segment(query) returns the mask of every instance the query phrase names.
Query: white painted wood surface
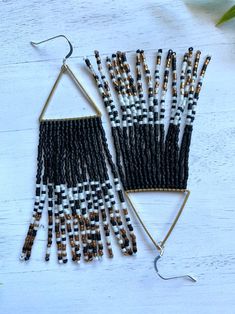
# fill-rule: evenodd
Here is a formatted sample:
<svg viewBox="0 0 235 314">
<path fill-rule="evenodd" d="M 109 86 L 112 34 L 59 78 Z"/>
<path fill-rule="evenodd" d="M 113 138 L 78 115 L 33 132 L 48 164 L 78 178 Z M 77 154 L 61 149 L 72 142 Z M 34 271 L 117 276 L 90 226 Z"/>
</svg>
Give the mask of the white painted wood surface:
<svg viewBox="0 0 235 314">
<path fill-rule="evenodd" d="M 0 313 L 6 314 L 49 313 L 200 313 L 235 313 L 235 247 L 234 214 L 235 140 L 234 102 L 235 44 L 234 21 L 220 28 L 214 26 L 215 21 L 225 9 L 231 5 L 231 1 L 168 1 L 158 0 L 114 1 L 108 0 L 22 1 L 1 0 L 0 5 L 1 32 L 0 87 L 1 102 L 0 109 L 0 223 Z M 44 262 L 46 230 L 43 222 L 33 249 L 32 257 L 29 263 L 20 263 L 18 258 L 31 214 L 33 200 L 36 153 L 38 137 L 37 117 L 58 72 L 62 58 L 67 51 L 67 47 L 62 39 L 34 49 L 29 44 L 29 40 L 41 40 L 61 33 L 66 34 L 74 45 L 75 51 L 69 62 L 75 73 L 79 75 L 102 110 L 102 104 L 94 85 L 83 64 L 82 56 L 92 55 L 94 49 L 99 49 L 104 56 L 118 50 L 134 51 L 138 48 L 145 49 L 150 59 L 157 48 L 174 48 L 180 55 L 189 45 L 201 49 L 204 54 L 211 53 L 213 58 L 208 70 L 200 101 L 193 137 L 190 160 L 190 174 L 189 187 L 192 191 L 187 207 L 166 247 L 166 252 L 159 265 L 163 274 L 194 273 L 199 280 L 196 284 L 181 280 L 165 282 L 157 277 L 152 266 L 156 251 L 134 218 L 134 223 L 138 238 L 139 250 L 136 257 L 123 257 L 116 247 L 114 259 L 103 258 L 103 262 L 75 265 L 70 262 L 66 265 L 57 265 L 55 251 L 49 263 Z M 169 225 L 181 199 L 171 196 L 156 195 L 150 198 L 147 194 L 137 199 L 143 219 L 157 238 Z M 48 115 L 72 115 L 84 109 L 72 87 L 65 80 L 54 99 Z M 109 133 L 104 115 L 104 125 Z"/>
</svg>

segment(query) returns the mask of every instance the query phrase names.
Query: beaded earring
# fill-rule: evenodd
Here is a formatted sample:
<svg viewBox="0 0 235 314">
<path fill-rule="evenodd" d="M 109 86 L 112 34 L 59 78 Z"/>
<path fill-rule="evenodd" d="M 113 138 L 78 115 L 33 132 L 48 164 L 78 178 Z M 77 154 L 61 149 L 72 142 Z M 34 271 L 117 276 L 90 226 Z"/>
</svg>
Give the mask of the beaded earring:
<svg viewBox="0 0 235 314">
<path fill-rule="evenodd" d="M 34 46 L 59 37 L 65 38 L 69 44 L 70 50 L 64 59 L 61 69 L 43 108 L 39 120 L 39 138 L 37 162 L 36 187 L 35 200 L 32 217 L 22 251 L 21 260 L 29 260 L 38 229 L 43 210 L 47 207 L 48 215 L 48 226 L 47 245 L 45 260 L 49 262 L 51 251 L 53 235 L 54 232 L 57 247 L 58 263 L 64 263 L 68 262 L 67 245 L 67 238 L 71 251 L 72 261 L 79 263 L 82 256 L 85 261 L 90 261 L 103 255 L 104 245 L 110 257 L 113 257 L 110 235 L 111 228 L 124 255 L 131 255 L 137 251 L 136 240 L 119 180 L 119 175 L 109 150 L 101 119 L 101 113 L 84 87 L 71 70 L 65 61 L 72 55 L 73 47 L 69 40 L 62 34 L 37 43 L 31 42 Z M 95 111 L 95 115 L 83 117 L 60 119 L 45 119 L 44 115 L 54 92 L 61 78 L 64 74 L 68 75 L 88 100 Z M 103 99 L 107 104 L 107 108 L 112 111 L 108 96 Z M 115 115 L 115 126 L 119 116 Z M 103 93 L 103 87 L 99 86 L 101 93 Z M 119 137 L 118 132 L 113 135 Z M 105 96 L 108 91 L 105 87 Z M 101 239 L 103 233 L 105 240 Z M 114 118 L 110 116 L 112 122 Z M 121 207 L 120 211 L 118 203 Z"/>
<path fill-rule="evenodd" d="M 116 162 L 127 199 L 141 224 L 159 253 L 154 262 L 155 269 L 161 278 L 169 280 L 158 273 L 157 262 L 162 255 L 165 244 L 172 232 L 184 208 L 190 193 L 187 187 L 189 168 L 189 152 L 193 127 L 198 100 L 206 70 L 211 58 L 207 55 L 198 76 L 198 68 L 201 54 L 200 50 L 193 54 L 193 48 L 189 48 L 182 59 L 180 78 L 177 77 L 177 59 L 175 51 L 169 50 L 164 61 L 163 78 L 160 77 L 160 73 L 162 61 L 162 49 L 159 49 L 156 55 L 156 64 L 153 79 L 150 72 L 143 49 L 136 51 L 136 81 L 132 76 L 130 66 L 127 61 L 126 53 L 118 52 L 110 58 L 106 57 L 106 63 L 114 91 L 116 92 L 120 109 L 115 105 L 111 94 L 111 88 L 102 69 L 99 52 L 95 52 L 99 75 L 94 69 L 90 61 L 86 59 L 86 65 L 94 78 L 103 97 L 105 106 L 109 114 L 116 153 Z M 146 191 L 179 192 L 184 194 L 184 200 L 170 228 L 162 241 L 158 242 L 152 237 L 137 211 L 130 193 L 142 192 Z M 171 101 L 169 111 L 170 116 L 169 120 L 165 118 L 166 106 L 166 98 L 169 87 L 169 77 L 171 82 Z M 142 75 L 147 83 L 147 95 L 145 99 Z M 192 276 L 185 276 L 189 279 L 196 281 Z M 181 93 L 178 98 L 178 88 Z"/>
</svg>

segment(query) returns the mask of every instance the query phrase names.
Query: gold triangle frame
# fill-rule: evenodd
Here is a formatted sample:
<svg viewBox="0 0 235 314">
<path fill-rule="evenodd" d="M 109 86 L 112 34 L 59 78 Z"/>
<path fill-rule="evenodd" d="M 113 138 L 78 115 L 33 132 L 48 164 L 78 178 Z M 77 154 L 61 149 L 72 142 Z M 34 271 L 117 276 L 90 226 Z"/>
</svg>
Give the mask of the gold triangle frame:
<svg viewBox="0 0 235 314">
<path fill-rule="evenodd" d="M 72 80 L 75 84 L 78 87 L 89 102 L 96 113 L 96 115 L 79 117 L 75 118 L 71 118 L 55 119 L 56 120 L 68 120 L 81 119 L 91 117 L 89 118 L 96 117 L 101 117 L 101 113 L 94 101 L 82 84 L 74 74 L 68 65 L 64 63 L 61 67 L 61 69 L 57 78 L 49 94 L 39 117 L 39 122 L 50 120 L 55 120 L 53 119 L 44 119 L 44 116 L 49 105 L 49 103 L 54 93 L 63 74 L 67 73 Z"/>
<path fill-rule="evenodd" d="M 150 238 L 155 247 L 159 250 L 161 255 L 163 252 L 164 246 L 169 237 L 170 236 L 178 221 L 188 200 L 190 194 L 190 190 L 186 189 L 137 189 L 135 190 L 129 190 L 125 191 L 125 194 L 128 200 L 128 201 L 132 208 L 137 218 L 141 224 L 149 238 Z M 137 192 L 163 192 L 184 193 L 185 196 L 182 204 L 170 227 L 162 241 L 159 242 L 155 241 L 155 240 L 147 228 L 145 224 L 138 213 L 135 205 L 130 195 L 128 194 L 132 193 L 136 193 Z"/>
</svg>

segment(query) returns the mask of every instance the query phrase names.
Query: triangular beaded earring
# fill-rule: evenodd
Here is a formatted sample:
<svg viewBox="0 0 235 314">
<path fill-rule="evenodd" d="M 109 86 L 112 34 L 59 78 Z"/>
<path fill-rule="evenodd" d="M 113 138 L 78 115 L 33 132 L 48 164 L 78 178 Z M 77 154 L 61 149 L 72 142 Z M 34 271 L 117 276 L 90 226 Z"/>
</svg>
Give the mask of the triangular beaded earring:
<svg viewBox="0 0 235 314">
<path fill-rule="evenodd" d="M 145 231 L 158 251 L 158 254 L 154 261 L 155 270 L 161 278 L 166 279 L 178 278 L 180 277 L 165 278 L 158 273 L 157 262 L 162 255 L 167 240 L 171 234 L 187 202 L 190 192 L 187 188 L 189 153 L 191 138 L 198 100 L 206 70 L 211 58 L 207 55 L 198 76 L 198 69 L 201 52 L 193 53 L 193 48 L 189 48 L 184 55 L 181 67 L 180 80 L 177 76 L 176 53 L 170 50 L 166 54 L 162 80 L 160 75 L 162 56 L 162 49 L 158 50 L 156 57 L 156 66 L 153 80 L 143 50 L 136 50 L 136 81 L 131 72 L 130 66 L 127 61 L 126 53 L 118 52 L 105 59 L 107 67 L 113 87 L 113 92 L 117 94 L 119 108 L 115 105 L 111 87 L 103 69 L 99 52 L 95 51 L 98 72 L 96 72 L 88 59 L 85 60 L 87 66 L 99 88 L 103 88 L 102 96 L 104 100 L 104 105 L 108 109 L 107 103 L 113 104 L 108 112 L 110 118 L 114 144 L 116 152 L 116 163 L 126 196 L 132 208 Z M 133 201 L 131 194 L 139 192 L 158 192 L 181 193 L 185 196 L 183 202 L 178 212 L 164 238 L 161 242 L 155 241 L 141 218 Z M 165 106 L 170 74 L 172 97 L 169 108 L 170 120 L 165 119 Z M 142 71 L 147 85 L 147 97 L 145 98 L 142 79 Z M 192 276 L 182 276 L 195 281 Z M 176 97 L 179 89 L 181 97 Z"/>
<path fill-rule="evenodd" d="M 65 38 L 69 44 L 70 50 L 64 59 L 61 69 L 43 108 L 39 118 L 39 143 L 38 148 L 35 202 L 32 217 L 23 247 L 21 256 L 21 260 L 29 260 L 33 244 L 36 237 L 43 209 L 47 207 L 48 215 L 48 226 L 47 245 L 45 260 L 49 261 L 50 257 L 53 235 L 55 233 L 59 263 L 66 263 L 68 259 L 67 254 L 67 237 L 70 245 L 72 260 L 79 263 L 82 256 L 86 262 L 103 256 L 104 243 L 109 256 L 114 257 L 110 239 L 110 229 L 112 229 L 122 252 L 126 255 L 131 255 L 137 251 L 136 240 L 119 180 L 118 172 L 112 160 L 101 119 L 101 113 L 87 91 L 65 62 L 72 55 L 73 47 L 69 40 L 63 35 L 59 35 L 40 42 L 31 44 L 36 45 L 61 37 Z M 44 119 L 44 115 L 47 109 L 52 96 L 61 78 L 64 74 L 68 75 L 85 96 L 95 111 L 95 115 L 61 119 Z M 101 240 L 104 233 L 105 241 Z M 122 206 L 120 210 L 117 202 Z"/>
</svg>

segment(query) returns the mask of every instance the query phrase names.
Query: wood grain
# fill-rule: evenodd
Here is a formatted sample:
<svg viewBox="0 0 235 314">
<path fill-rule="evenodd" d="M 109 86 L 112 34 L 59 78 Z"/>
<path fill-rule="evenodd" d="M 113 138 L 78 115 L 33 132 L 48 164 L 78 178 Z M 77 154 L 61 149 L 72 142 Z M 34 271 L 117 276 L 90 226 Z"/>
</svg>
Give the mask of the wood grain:
<svg viewBox="0 0 235 314">
<path fill-rule="evenodd" d="M 235 313 L 235 245 L 234 177 L 235 145 L 234 97 L 235 47 L 234 21 L 217 29 L 213 24 L 224 10 L 218 1 L 174 1 L 153 0 L 119 1 L 69 0 L 65 2 L 53 1 L 0 0 L 1 42 L 0 81 L 1 102 L 0 109 L 0 198 L 1 202 L 0 215 L 0 313 L 14 314 L 43 313 L 148 313 Z M 201 49 L 204 54 L 211 53 L 212 57 L 202 92 L 194 130 L 191 150 L 189 187 L 192 191 L 187 207 L 167 244 L 165 254 L 159 264 L 162 274 L 169 275 L 192 273 L 200 280 L 195 284 L 180 280 L 165 282 L 157 277 L 152 266 L 156 253 L 154 248 L 136 220 L 132 216 L 139 243 L 139 251 L 136 257 L 123 257 L 114 245 L 115 258 L 111 260 L 105 257 L 101 262 L 77 266 L 70 263 L 61 266 L 57 264 L 54 249 L 50 263 L 44 263 L 43 258 L 45 250 L 46 222 L 43 218 L 30 263 L 20 263 L 18 258 L 32 209 L 38 130 L 37 118 L 59 70 L 62 58 L 68 50 L 62 38 L 37 48 L 30 47 L 29 41 L 44 39 L 61 33 L 68 35 L 74 46 L 74 53 L 69 63 L 76 74 L 80 77 L 103 112 L 102 103 L 93 82 L 84 65 L 83 56 L 92 56 L 94 48 L 106 55 L 118 50 L 126 50 L 130 59 L 137 48 L 145 49 L 148 60 L 152 60 L 157 48 L 173 48 L 180 56 L 189 45 Z M 144 194 L 136 198 L 141 215 L 156 239 L 160 239 L 169 226 L 181 200 L 179 196 Z M 78 112 L 82 114 L 86 112 L 87 105 L 65 78 L 52 101 L 48 116 L 72 116 Z M 111 146 L 109 125 L 105 113 L 103 121 Z"/>
</svg>

